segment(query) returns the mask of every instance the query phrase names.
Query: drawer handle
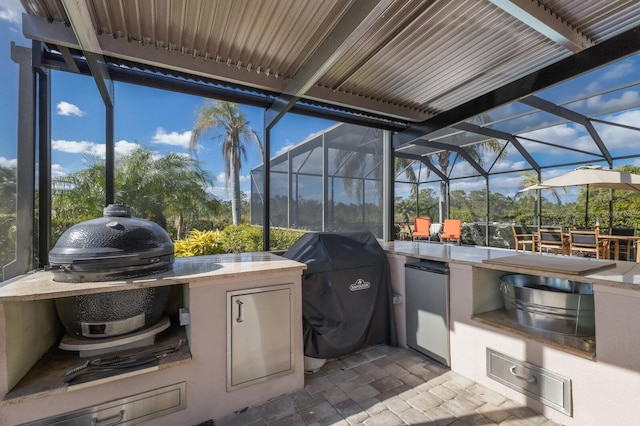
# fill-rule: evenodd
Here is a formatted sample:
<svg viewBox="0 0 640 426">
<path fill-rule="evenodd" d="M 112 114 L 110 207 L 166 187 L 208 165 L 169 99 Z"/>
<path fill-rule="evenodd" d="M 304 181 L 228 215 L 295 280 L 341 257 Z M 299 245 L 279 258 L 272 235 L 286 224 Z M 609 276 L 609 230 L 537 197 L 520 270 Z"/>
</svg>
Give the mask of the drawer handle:
<svg viewBox="0 0 640 426">
<path fill-rule="evenodd" d="M 239 323 L 243 322 L 244 320 L 244 315 L 243 302 L 239 300 L 236 300 L 236 302 L 238 306 L 238 317 L 236 318 L 236 322 Z"/>
<path fill-rule="evenodd" d="M 529 383 L 534 383 L 537 379 L 536 375 L 533 374 L 528 377 L 523 376 L 517 373 L 516 371 L 516 367 L 515 365 L 510 367 L 509 372 L 514 376 L 519 379 L 527 381 Z"/>
<path fill-rule="evenodd" d="M 98 420 L 95 416 L 91 420 L 91 426 L 111 426 L 116 425 L 121 422 L 124 419 L 125 411 L 126 410 L 122 409 L 117 416 L 114 416 L 110 418 L 105 419 L 102 421 Z"/>
</svg>

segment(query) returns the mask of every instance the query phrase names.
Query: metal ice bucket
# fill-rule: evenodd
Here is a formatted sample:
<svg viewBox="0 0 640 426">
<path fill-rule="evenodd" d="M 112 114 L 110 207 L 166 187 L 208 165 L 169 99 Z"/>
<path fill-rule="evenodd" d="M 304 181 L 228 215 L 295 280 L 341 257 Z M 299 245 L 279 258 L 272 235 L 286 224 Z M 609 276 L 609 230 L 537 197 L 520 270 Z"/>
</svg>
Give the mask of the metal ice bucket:
<svg viewBox="0 0 640 426">
<path fill-rule="evenodd" d="M 508 316 L 522 325 L 530 328 L 573 336 L 595 336 L 593 284 L 577 282 L 564 279 L 515 274 L 511 274 L 500 277 L 500 288 Z"/>
</svg>

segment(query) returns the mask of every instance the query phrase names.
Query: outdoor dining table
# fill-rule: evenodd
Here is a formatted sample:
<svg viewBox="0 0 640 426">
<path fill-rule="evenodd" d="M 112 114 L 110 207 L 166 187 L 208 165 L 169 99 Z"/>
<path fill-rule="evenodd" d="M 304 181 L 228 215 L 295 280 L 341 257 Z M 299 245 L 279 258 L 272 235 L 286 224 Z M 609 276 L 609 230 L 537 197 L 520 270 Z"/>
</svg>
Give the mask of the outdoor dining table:
<svg viewBox="0 0 640 426">
<path fill-rule="evenodd" d="M 624 235 L 604 235 L 600 234 L 598 237 L 599 239 L 606 240 L 613 243 L 614 247 L 614 259 L 619 261 L 620 249 L 620 241 L 626 241 L 630 244 L 636 241 L 640 240 L 640 236 Z M 640 262 L 640 250 L 636 250 L 636 262 Z M 608 260 L 609 256 L 609 251 L 605 251 L 605 256 Z"/>
</svg>

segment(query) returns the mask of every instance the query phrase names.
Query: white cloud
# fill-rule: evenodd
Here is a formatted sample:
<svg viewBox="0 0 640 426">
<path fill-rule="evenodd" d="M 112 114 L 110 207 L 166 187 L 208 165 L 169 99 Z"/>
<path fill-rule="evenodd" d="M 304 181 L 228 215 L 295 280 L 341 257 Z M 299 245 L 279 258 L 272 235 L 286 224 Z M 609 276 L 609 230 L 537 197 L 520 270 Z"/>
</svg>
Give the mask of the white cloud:
<svg viewBox="0 0 640 426">
<path fill-rule="evenodd" d="M 530 167 L 528 163 L 520 159 L 514 161 L 507 157 L 496 162 L 491 171 L 492 173 L 505 171 L 516 170 L 520 170 Z"/>
<path fill-rule="evenodd" d="M 549 127 L 521 134 L 520 136 L 561 145 L 568 145 L 576 139 L 576 130 L 573 128 L 566 125 Z M 548 147 L 543 149 L 547 151 Z"/>
<path fill-rule="evenodd" d="M 208 193 L 211 194 L 220 200 L 225 201 L 229 200 L 229 195 L 227 190 L 223 187 L 214 186 L 210 186 L 207 190 Z"/>
<path fill-rule="evenodd" d="M 600 81 L 596 80 L 587 85 L 584 92 L 589 94 L 598 92 L 599 91 L 601 86 Z"/>
<path fill-rule="evenodd" d="M 64 101 L 62 101 L 57 104 L 56 109 L 58 115 L 67 116 L 74 116 L 81 117 L 85 115 L 85 112 L 75 105 Z"/>
<path fill-rule="evenodd" d="M 292 143 L 287 140 L 284 146 L 282 147 L 276 152 L 274 156 L 277 156 L 289 150 L 296 145 Z"/>
<path fill-rule="evenodd" d="M 594 93 L 600 91 L 603 86 L 601 83 L 609 80 L 613 80 L 618 79 L 634 72 L 634 66 L 632 62 L 628 61 L 626 62 L 622 62 L 608 68 L 607 71 L 596 80 L 592 81 L 585 89 L 585 93 Z M 606 83 L 606 86 L 610 86 L 612 83 Z"/>
<path fill-rule="evenodd" d="M 519 160 L 521 161 L 516 161 L 511 163 L 510 171 L 511 170 L 521 170 L 525 168 L 527 168 L 531 165 L 529 163 L 523 160 Z"/>
<path fill-rule="evenodd" d="M 4 20 L 14 24 L 21 24 L 21 15 L 24 11 L 24 9 L 18 0 L 0 0 L 0 20 Z"/>
<path fill-rule="evenodd" d="M 230 194 L 228 190 L 224 172 L 220 172 L 215 176 L 214 180 L 214 186 L 208 187 L 208 192 L 212 194 L 221 200 L 226 201 L 230 200 Z M 241 192 L 242 191 L 249 194 L 251 190 L 249 183 L 251 179 L 250 175 L 240 175 Z"/>
<path fill-rule="evenodd" d="M 216 176 L 214 181 L 220 184 L 225 185 L 226 185 L 226 181 L 225 174 L 224 172 L 221 172 Z M 241 185 L 243 183 L 250 182 L 251 179 L 250 175 L 241 175 L 240 177 L 240 181 Z"/>
<path fill-rule="evenodd" d="M 622 127 L 607 125 L 597 125 L 597 130 L 601 138 L 605 141 L 607 146 L 610 150 L 615 149 L 627 150 L 631 147 L 637 146 L 637 131 L 632 130 Z M 635 110 L 633 111 L 627 111 L 619 114 L 606 117 L 605 120 L 615 123 L 634 126 L 640 121 L 640 110 Z"/>
<path fill-rule="evenodd" d="M 637 110 L 626 111 L 618 114 L 605 117 L 605 120 L 620 124 L 625 124 L 627 125 L 636 126 L 639 121 L 640 123 L 640 109 L 635 109 Z"/>
<path fill-rule="evenodd" d="M 557 126 L 549 127 L 518 135 L 530 138 L 597 154 L 600 152 L 595 143 L 583 127 L 572 124 L 565 124 Z M 600 136 L 605 142 L 609 150 L 614 149 L 622 149 L 637 144 L 637 132 L 621 127 L 608 125 L 596 124 L 596 128 Z M 605 116 L 603 119 L 610 122 L 633 126 L 640 122 L 640 109 Z M 532 154 L 541 152 L 550 155 L 567 155 L 567 150 L 527 141 L 521 140 L 522 145 Z M 628 92 L 620 98 L 608 100 L 608 107 L 617 108 L 625 104 L 633 106 L 640 102 L 640 94 L 636 92 Z M 601 108 L 602 104 L 596 107 Z"/>
<path fill-rule="evenodd" d="M 598 149 L 592 139 L 586 134 L 581 136 L 576 128 L 571 125 L 565 124 L 541 129 L 525 133 L 517 136 L 527 137 L 536 140 L 562 146 L 583 150 L 588 152 L 597 153 Z M 568 151 L 565 149 L 558 148 L 547 145 L 529 141 L 521 140 L 523 146 L 530 154 L 539 153 L 543 153 L 547 155 L 567 155 Z"/>
<path fill-rule="evenodd" d="M 619 63 L 614 66 L 609 67 L 609 68 L 602 78 L 605 80 L 611 80 L 619 78 L 633 73 L 634 71 L 634 64 L 630 61 L 625 61 L 620 63 Z"/>
<path fill-rule="evenodd" d="M 130 154 L 131 152 L 141 146 L 138 144 L 133 142 L 129 142 L 125 140 L 121 140 L 114 143 L 114 149 L 116 156 L 121 156 Z"/>
<path fill-rule="evenodd" d="M 68 174 L 66 169 L 61 165 L 56 163 L 51 165 L 51 175 L 53 179 L 58 178 L 64 176 Z"/>
<path fill-rule="evenodd" d="M 58 151 L 73 154 L 81 154 L 95 156 L 101 158 L 105 158 L 106 144 L 97 144 L 93 142 L 85 141 L 52 140 L 52 149 Z M 116 156 L 129 155 L 139 144 L 121 140 L 114 143 L 114 149 Z"/>
<path fill-rule="evenodd" d="M 187 149 L 189 148 L 189 144 L 191 137 L 192 131 L 186 131 L 182 133 L 175 132 L 175 131 L 168 133 L 162 128 L 160 127 L 156 129 L 156 132 L 152 139 L 153 143 L 170 145 L 173 146 L 178 146 Z"/>
<path fill-rule="evenodd" d="M 52 149 L 58 151 L 75 154 L 89 154 L 93 155 L 104 156 L 105 148 L 105 144 L 96 144 L 92 142 L 83 141 L 52 140 Z"/>
<path fill-rule="evenodd" d="M 0 166 L 10 168 L 16 168 L 17 166 L 17 159 L 8 159 L 4 157 L 0 156 Z"/>
<path fill-rule="evenodd" d="M 587 106 L 593 111 L 612 111 L 635 107 L 640 101 L 640 94 L 636 91 L 627 91 L 617 98 L 609 99 L 605 101 L 602 96 L 596 96 L 588 99 Z"/>
</svg>

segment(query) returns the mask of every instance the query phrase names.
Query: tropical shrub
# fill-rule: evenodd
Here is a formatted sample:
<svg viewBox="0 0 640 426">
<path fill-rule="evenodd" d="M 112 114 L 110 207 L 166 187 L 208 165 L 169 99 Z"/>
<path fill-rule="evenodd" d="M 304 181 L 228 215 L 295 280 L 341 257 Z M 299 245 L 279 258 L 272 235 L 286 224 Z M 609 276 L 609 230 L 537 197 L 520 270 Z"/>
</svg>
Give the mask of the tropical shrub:
<svg viewBox="0 0 640 426">
<path fill-rule="evenodd" d="M 221 234 L 221 242 L 224 252 L 229 253 L 254 252 L 262 250 L 263 243 L 262 232 L 262 227 L 243 224 L 241 225 L 234 225 L 226 227 Z"/>
<path fill-rule="evenodd" d="M 183 257 L 205 255 L 220 254 L 225 252 L 222 247 L 221 240 L 221 231 L 214 230 L 206 231 L 200 231 L 195 229 L 190 231 L 185 238 L 174 242 L 174 251 L 176 257 Z"/>
<path fill-rule="evenodd" d="M 244 224 L 239 226 L 230 225 L 220 231 L 205 231 L 193 230 L 184 238 L 174 242 L 174 249 L 176 257 L 182 257 L 228 253 L 254 252 L 263 250 L 263 242 L 262 227 Z M 275 251 L 286 250 L 306 232 L 304 231 L 276 228 L 272 228 L 270 235 L 270 248 Z"/>
<path fill-rule="evenodd" d="M 294 244 L 300 237 L 306 233 L 306 231 L 302 231 L 289 229 L 277 228 L 271 228 L 270 235 L 270 250 L 278 251 L 281 250 L 286 250 Z"/>
</svg>

